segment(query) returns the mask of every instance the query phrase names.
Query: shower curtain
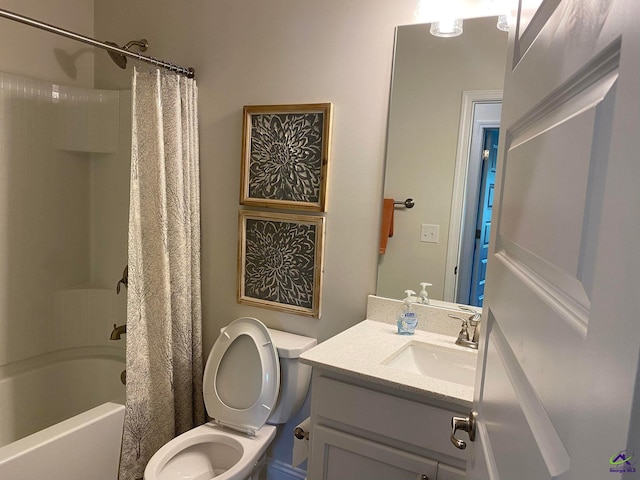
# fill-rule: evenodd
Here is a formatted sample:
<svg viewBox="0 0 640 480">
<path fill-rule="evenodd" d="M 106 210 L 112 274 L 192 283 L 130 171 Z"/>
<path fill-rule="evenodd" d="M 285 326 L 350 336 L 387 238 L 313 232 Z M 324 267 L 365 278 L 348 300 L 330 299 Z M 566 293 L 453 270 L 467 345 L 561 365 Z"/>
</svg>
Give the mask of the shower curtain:
<svg viewBox="0 0 640 480">
<path fill-rule="evenodd" d="M 163 70 L 137 64 L 133 74 L 133 109 L 128 261 L 129 275 L 127 313 L 127 377 L 125 422 L 119 480 L 141 479 L 147 462 L 160 447 L 176 436 L 204 422 L 204 410 L 202 396 L 202 357 L 201 334 L 199 165 L 197 119 L 197 88 L 194 80 Z"/>
</svg>

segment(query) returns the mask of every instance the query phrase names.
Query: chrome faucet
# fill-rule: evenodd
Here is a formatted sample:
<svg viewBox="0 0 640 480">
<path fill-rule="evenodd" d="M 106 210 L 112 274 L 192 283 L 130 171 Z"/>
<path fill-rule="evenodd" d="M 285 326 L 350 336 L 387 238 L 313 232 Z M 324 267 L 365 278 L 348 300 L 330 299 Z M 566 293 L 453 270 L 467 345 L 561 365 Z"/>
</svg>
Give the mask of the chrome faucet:
<svg viewBox="0 0 640 480">
<path fill-rule="evenodd" d="M 478 349 L 481 314 L 470 308 L 465 306 L 458 306 L 462 310 L 473 314 L 468 318 L 464 318 L 453 314 L 449 314 L 449 317 L 457 319 L 462 322 L 461 330 L 455 343 L 458 345 L 474 349 Z M 469 334 L 469 326 L 474 329 L 472 337 Z"/>
<path fill-rule="evenodd" d="M 110 336 L 110 340 L 120 340 L 122 334 L 125 334 L 127 329 L 126 324 L 118 326 L 117 327 L 115 323 L 114 326 L 113 331 L 112 331 Z"/>
</svg>

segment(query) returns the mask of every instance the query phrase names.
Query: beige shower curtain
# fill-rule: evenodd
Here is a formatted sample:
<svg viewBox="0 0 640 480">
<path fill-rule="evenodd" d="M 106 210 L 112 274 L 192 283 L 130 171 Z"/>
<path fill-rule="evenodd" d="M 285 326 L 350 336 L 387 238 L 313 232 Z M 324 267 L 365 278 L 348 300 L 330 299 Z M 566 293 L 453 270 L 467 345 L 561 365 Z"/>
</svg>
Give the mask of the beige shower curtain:
<svg viewBox="0 0 640 480">
<path fill-rule="evenodd" d="M 200 265 L 200 232 L 199 167 L 197 117 L 197 88 L 194 80 L 163 70 L 137 65 L 133 74 L 133 114 L 128 257 L 129 275 L 127 315 L 127 373 L 125 421 L 119 480 L 141 479 L 146 465 L 152 455 L 169 440 L 203 422 Z"/>
</svg>

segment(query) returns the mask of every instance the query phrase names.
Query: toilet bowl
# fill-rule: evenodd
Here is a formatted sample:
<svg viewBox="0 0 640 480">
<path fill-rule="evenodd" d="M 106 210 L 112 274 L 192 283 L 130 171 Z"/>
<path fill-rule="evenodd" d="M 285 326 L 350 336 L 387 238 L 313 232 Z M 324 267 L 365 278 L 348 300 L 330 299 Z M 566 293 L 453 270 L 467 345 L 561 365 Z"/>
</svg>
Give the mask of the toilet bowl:
<svg viewBox="0 0 640 480">
<path fill-rule="evenodd" d="M 316 344 L 315 339 L 267 328 L 257 319 L 245 317 L 236 320 L 222 330 L 208 357 L 203 380 L 203 392 L 207 413 L 213 420 L 176 437 L 158 450 L 149 461 L 144 474 L 144 480 L 238 480 L 257 479 L 268 447 L 277 433 L 275 424 L 285 423 L 298 412 L 306 396 L 310 384 L 311 368 L 298 362 L 299 355 Z"/>
<path fill-rule="evenodd" d="M 218 480 L 258 478 L 258 472 L 256 468 L 274 437 L 276 432 L 276 426 L 266 425 L 257 432 L 255 437 L 225 429 L 210 422 L 186 432 L 164 446 L 152 457 L 145 470 L 144 479 L 165 480 L 187 479 L 192 480 L 208 480 L 214 478 Z"/>
</svg>

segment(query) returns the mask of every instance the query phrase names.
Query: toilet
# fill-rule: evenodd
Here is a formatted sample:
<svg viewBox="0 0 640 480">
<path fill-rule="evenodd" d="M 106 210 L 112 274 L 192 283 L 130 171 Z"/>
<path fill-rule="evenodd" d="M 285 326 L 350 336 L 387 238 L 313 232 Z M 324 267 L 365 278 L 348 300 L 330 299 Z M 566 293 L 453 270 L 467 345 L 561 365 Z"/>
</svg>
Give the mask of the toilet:
<svg viewBox="0 0 640 480">
<path fill-rule="evenodd" d="M 144 480 L 210 480 L 257 480 L 263 465 L 266 451 L 275 436 L 277 424 L 284 424 L 299 411 L 308 392 L 312 367 L 299 363 L 298 356 L 317 344 L 315 339 L 268 328 L 256 318 L 242 317 L 223 328 L 209 355 L 204 371 L 203 392 L 206 410 L 212 421 L 188 431 L 168 442 L 153 455 L 144 472 Z"/>
</svg>

